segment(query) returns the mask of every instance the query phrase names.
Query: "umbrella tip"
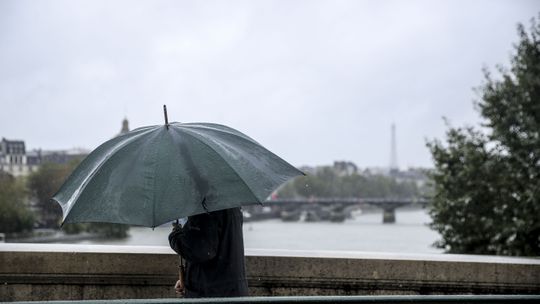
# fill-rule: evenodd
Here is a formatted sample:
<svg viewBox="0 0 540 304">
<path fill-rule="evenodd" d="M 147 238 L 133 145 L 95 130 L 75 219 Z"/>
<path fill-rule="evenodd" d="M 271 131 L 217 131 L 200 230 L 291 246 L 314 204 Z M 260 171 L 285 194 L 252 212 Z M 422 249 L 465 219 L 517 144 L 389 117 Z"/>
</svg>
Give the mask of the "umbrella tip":
<svg viewBox="0 0 540 304">
<path fill-rule="evenodd" d="M 168 118 L 167 114 L 167 110 L 166 105 L 163 105 L 164 117 L 165 121 L 165 125 L 168 130 L 169 127 Z"/>
</svg>

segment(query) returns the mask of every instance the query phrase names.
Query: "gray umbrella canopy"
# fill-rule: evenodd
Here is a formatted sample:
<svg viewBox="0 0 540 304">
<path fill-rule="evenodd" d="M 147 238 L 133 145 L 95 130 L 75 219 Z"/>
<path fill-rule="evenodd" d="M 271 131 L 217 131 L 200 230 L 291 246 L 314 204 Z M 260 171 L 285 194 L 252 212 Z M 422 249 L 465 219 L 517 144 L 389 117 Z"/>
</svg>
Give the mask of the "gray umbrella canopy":
<svg viewBox="0 0 540 304">
<path fill-rule="evenodd" d="M 53 198 L 63 209 L 63 223 L 86 222 L 110 222 L 155 227 L 175 219 L 201 213 L 263 202 L 275 189 L 288 180 L 303 173 L 239 131 L 222 125 L 206 123 L 173 123 L 165 125 L 142 127 L 108 141 L 90 153 L 74 171 Z"/>
</svg>

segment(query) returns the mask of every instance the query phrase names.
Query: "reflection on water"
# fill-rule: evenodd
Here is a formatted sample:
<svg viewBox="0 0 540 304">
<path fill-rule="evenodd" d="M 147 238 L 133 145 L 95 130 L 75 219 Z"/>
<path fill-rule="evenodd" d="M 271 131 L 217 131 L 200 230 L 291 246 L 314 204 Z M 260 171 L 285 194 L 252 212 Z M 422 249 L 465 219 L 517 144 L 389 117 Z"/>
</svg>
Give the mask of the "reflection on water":
<svg viewBox="0 0 540 304">
<path fill-rule="evenodd" d="M 282 249 L 305 250 L 371 251 L 405 253 L 439 253 L 443 251 L 429 246 L 438 239 L 438 234 L 426 226 L 430 219 L 425 210 L 398 210 L 396 214 L 396 224 L 382 224 L 382 216 L 381 212 L 363 214 L 354 219 L 347 220 L 343 223 L 317 222 L 283 222 L 279 220 L 269 220 L 244 224 L 244 233 L 245 247 L 252 249 Z M 159 245 L 168 246 L 167 237 L 172 228 L 163 227 L 153 230 L 149 228 L 133 227 L 130 231 L 130 237 L 122 240 L 103 240 L 83 241 L 77 243 L 94 244 L 137 245 Z"/>
</svg>

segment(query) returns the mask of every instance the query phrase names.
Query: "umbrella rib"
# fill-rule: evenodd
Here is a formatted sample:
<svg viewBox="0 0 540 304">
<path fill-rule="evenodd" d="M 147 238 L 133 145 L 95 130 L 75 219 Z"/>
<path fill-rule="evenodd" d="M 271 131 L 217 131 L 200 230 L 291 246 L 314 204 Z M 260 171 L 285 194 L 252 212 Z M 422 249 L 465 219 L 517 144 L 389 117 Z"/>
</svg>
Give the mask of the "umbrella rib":
<svg viewBox="0 0 540 304">
<path fill-rule="evenodd" d="M 219 124 L 203 123 L 185 123 L 178 125 L 181 127 L 187 127 L 191 129 L 203 129 L 215 131 L 222 133 L 224 133 L 247 140 L 258 145 L 260 145 L 259 143 L 250 137 L 237 130 L 235 130 L 227 126 Z M 216 126 L 223 127 L 220 129 L 221 128 L 216 128 Z"/>
<path fill-rule="evenodd" d="M 186 128 L 183 128 L 184 132 L 189 136 L 190 136 L 200 142 L 206 146 L 212 151 L 218 155 L 224 162 L 234 173 L 239 179 L 247 188 L 252 194 L 259 204 L 261 201 L 254 192 L 251 188 L 240 175 L 234 167 L 219 153 L 211 146 L 203 140 L 204 139 L 199 138 L 200 134 L 193 130 L 190 130 Z"/>
<path fill-rule="evenodd" d="M 274 157 L 282 161 L 291 167 L 291 169 L 298 171 L 299 175 L 306 175 L 305 173 L 289 164 L 282 158 L 266 148 L 256 141 L 248 136 L 239 131 L 238 131 L 226 126 L 218 124 L 194 123 L 184 123 L 177 126 L 181 128 L 189 130 L 197 134 L 201 134 L 196 129 L 206 129 L 215 131 L 233 136 L 237 138 L 245 141 L 259 146 L 265 150 Z M 239 133 L 237 134 L 233 132 L 228 130 L 224 130 L 213 127 L 213 125 L 221 126 L 230 129 Z"/>
<path fill-rule="evenodd" d="M 158 165 L 157 158 L 157 147 L 153 145 L 154 153 L 154 159 L 152 160 L 154 163 L 154 171 L 152 176 L 153 178 L 153 191 L 151 191 L 152 195 L 152 228 L 156 227 L 155 226 L 155 220 L 156 190 L 156 174 Z"/>
</svg>

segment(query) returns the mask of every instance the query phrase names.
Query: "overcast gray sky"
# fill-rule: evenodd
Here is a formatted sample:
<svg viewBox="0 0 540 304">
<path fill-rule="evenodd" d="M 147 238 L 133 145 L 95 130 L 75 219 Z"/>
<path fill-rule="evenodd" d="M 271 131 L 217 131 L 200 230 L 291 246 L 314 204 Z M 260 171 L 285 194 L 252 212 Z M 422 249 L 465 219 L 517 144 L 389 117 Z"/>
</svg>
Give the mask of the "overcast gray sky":
<svg viewBox="0 0 540 304">
<path fill-rule="evenodd" d="M 323 165 L 338 160 L 350 160 L 361 166 L 388 166 L 390 161 L 390 126 L 393 121 L 397 128 L 398 163 L 401 167 L 433 165 L 425 143 L 426 138 L 442 138 L 446 127 L 441 117 L 446 116 L 453 125 L 478 124 L 479 118 L 472 105 L 475 94 L 472 89 L 482 83 L 482 67 L 508 63 L 513 43 L 517 42 L 516 23 L 528 23 L 540 10 L 540 1 L 388 1 L 91 1 L 0 1 L 0 137 L 25 140 L 27 148 L 62 149 L 77 147 L 92 149 L 119 132 L 123 118 L 128 117 L 131 128 L 163 123 L 162 105 L 167 103 L 170 120 L 185 122 L 212 122 L 226 124 L 247 134 L 294 165 Z"/>
</svg>

